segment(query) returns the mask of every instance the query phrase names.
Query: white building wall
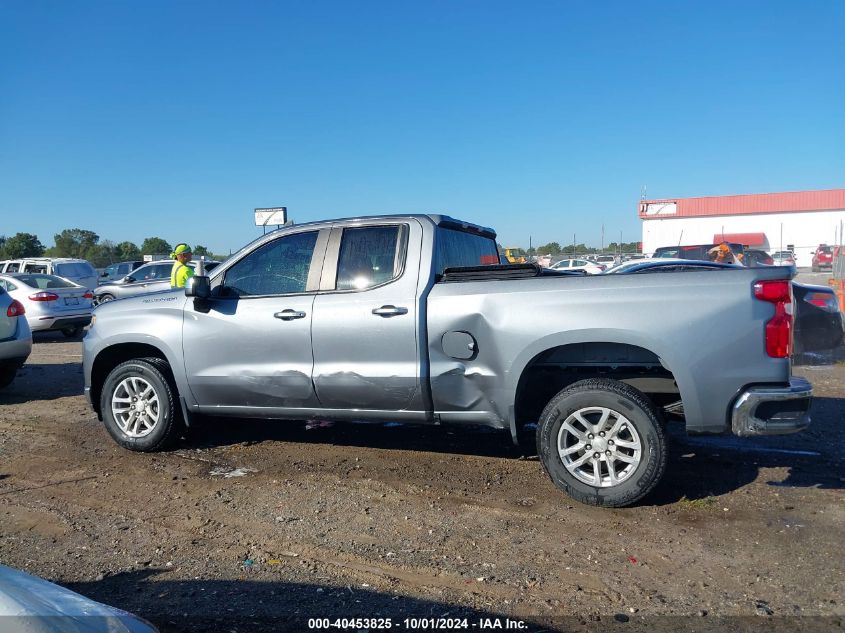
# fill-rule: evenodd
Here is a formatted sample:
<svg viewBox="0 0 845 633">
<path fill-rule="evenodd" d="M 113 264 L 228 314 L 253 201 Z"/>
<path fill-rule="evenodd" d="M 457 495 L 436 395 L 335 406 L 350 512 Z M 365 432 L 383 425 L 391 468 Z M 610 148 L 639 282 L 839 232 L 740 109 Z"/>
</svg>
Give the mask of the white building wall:
<svg viewBox="0 0 845 633">
<path fill-rule="evenodd" d="M 684 244 L 704 244 L 712 242 L 715 234 L 723 233 L 765 233 L 768 241 L 768 253 L 781 249 L 781 224 L 783 231 L 783 249 L 789 244 L 795 245 L 797 266 L 810 266 L 813 253 L 820 243 L 832 245 L 839 234 L 840 222 L 845 222 L 845 210 L 721 216 L 673 218 L 663 216 L 643 219 L 643 253 L 652 253 L 657 247 Z"/>
</svg>

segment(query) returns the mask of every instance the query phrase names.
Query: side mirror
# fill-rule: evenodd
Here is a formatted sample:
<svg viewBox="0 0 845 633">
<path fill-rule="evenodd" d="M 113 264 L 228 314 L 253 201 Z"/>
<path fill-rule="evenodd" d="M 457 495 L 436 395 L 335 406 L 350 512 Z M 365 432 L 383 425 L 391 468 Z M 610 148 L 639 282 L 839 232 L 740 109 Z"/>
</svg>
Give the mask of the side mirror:
<svg viewBox="0 0 845 633">
<path fill-rule="evenodd" d="M 100 277 L 108 277 L 109 275 L 109 273 L 104 271 L 100 275 Z"/>
<path fill-rule="evenodd" d="M 211 294 L 209 278 L 207 276 L 195 275 L 187 280 L 185 287 L 185 295 L 189 297 L 193 297 L 201 299 L 208 299 Z"/>
<path fill-rule="evenodd" d="M 123 281 L 126 283 L 133 283 L 136 281 L 135 277 L 129 275 L 125 277 Z"/>
</svg>

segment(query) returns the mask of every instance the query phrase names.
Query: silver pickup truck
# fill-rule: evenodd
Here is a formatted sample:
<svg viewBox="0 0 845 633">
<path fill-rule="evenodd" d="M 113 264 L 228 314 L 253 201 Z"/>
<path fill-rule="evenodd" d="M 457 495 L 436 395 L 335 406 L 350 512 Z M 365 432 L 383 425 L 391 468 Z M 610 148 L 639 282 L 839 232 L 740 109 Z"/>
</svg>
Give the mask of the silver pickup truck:
<svg viewBox="0 0 845 633">
<path fill-rule="evenodd" d="M 792 302 L 789 267 L 702 269 L 685 272 L 592 276 L 544 271 L 532 265 L 500 266 L 493 230 L 437 215 L 402 215 L 337 220 L 286 227 L 250 243 L 207 276 L 195 276 L 188 287 L 99 305 L 84 343 L 85 392 L 116 442 L 133 451 L 156 451 L 172 441 L 200 414 L 237 418 L 363 420 L 439 424 L 484 425 L 508 431 L 515 442 L 536 425 L 536 450 L 555 485 L 583 503 L 619 507 L 637 502 L 659 482 L 666 465 L 665 415 L 684 416 L 687 433 L 727 433 L 743 436 L 799 431 L 809 423 L 811 384 L 791 375 Z"/>
</svg>

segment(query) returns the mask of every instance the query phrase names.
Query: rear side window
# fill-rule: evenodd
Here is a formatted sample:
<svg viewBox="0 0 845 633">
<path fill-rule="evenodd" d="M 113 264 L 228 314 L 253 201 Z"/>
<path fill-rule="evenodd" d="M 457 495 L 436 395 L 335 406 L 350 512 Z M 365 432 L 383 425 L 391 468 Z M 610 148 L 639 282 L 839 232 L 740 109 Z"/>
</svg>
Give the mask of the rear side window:
<svg viewBox="0 0 845 633">
<path fill-rule="evenodd" d="M 12 263 L 9 263 L 6 268 L 5 272 L 11 273 L 14 272 L 19 272 L 20 268 L 20 264 L 16 262 Z"/>
<path fill-rule="evenodd" d="M 245 257 L 228 269 L 225 274 L 224 286 L 238 296 L 258 296 L 279 295 L 306 292 L 311 262 L 318 235 L 317 230 L 287 236 L 277 239 L 262 246 Z"/>
<path fill-rule="evenodd" d="M 401 227 L 397 225 L 354 228 L 346 228 L 343 232 L 338 262 L 336 290 L 360 290 L 376 286 L 398 277 L 401 271 L 400 253 Z"/>
<path fill-rule="evenodd" d="M 47 268 L 46 264 L 26 264 L 23 269 L 25 272 L 34 273 L 47 273 Z"/>
<path fill-rule="evenodd" d="M 499 264 L 499 257 L 495 241 L 486 237 L 452 229 L 438 227 L 436 234 L 435 274 L 442 274 L 446 268 L 479 266 Z"/>
<path fill-rule="evenodd" d="M 94 269 L 88 264 L 84 262 L 73 262 L 71 263 L 59 263 L 54 266 L 54 272 L 58 275 L 68 277 L 83 277 L 95 275 Z M 46 268 L 44 271 L 38 271 L 41 272 L 46 272 Z"/>
</svg>

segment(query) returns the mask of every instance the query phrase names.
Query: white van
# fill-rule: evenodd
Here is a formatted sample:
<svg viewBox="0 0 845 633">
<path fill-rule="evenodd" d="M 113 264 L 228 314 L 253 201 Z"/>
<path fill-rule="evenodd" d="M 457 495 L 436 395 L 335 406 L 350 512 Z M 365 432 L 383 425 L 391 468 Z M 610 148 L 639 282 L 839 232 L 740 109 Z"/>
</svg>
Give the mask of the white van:
<svg viewBox="0 0 845 633">
<path fill-rule="evenodd" d="M 41 273 L 55 275 L 68 279 L 90 290 L 97 288 L 98 279 L 96 271 L 88 261 L 82 259 L 62 258 L 25 258 L 21 259 L 9 260 L 0 262 L 0 273 Z"/>
</svg>

